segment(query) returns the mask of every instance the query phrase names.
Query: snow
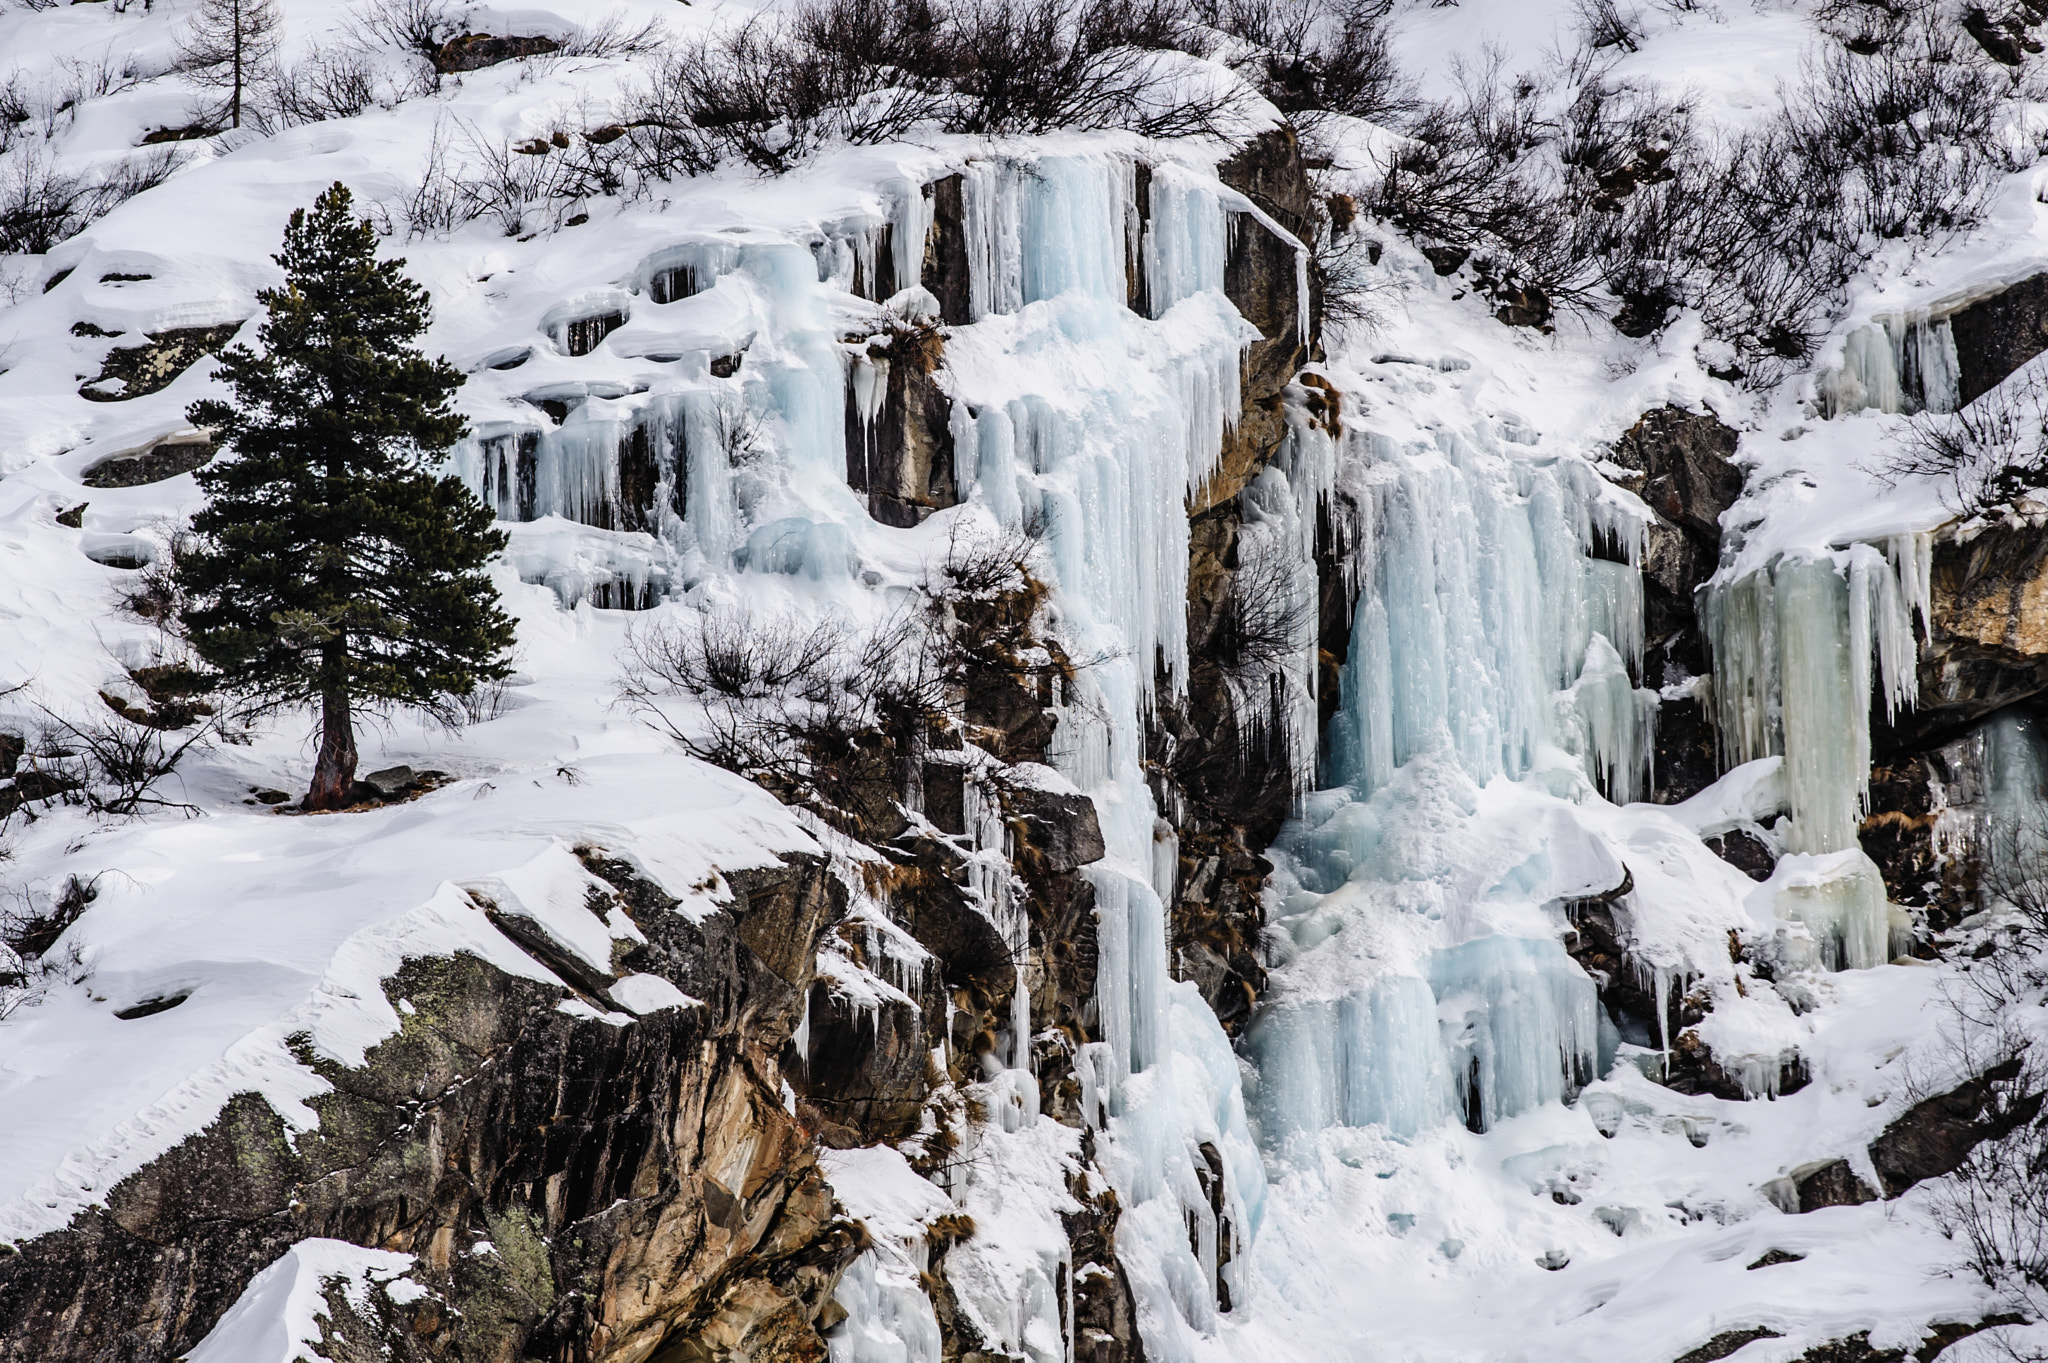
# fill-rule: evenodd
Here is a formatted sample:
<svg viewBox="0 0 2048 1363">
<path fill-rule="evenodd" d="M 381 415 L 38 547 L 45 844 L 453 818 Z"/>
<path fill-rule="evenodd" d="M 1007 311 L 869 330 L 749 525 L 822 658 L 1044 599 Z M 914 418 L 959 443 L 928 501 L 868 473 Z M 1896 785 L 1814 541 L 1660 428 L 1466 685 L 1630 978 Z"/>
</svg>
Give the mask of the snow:
<svg viewBox="0 0 2048 1363">
<path fill-rule="evenodd" d="M 1989 1309 L 1915 1193 L 1893 1203 L 1787 1217 L 1765 1189 L 1811 1161 L 1857 1154 L 1939 1062 L 1944 968 L 1893 963 L 1892 911 L 1854 837 L 1868 778 L 1870 704 L 1909 707 L 1942 489 L 1869 472 L 1912 408 L 1953 404 L 1950 311 L 2037 268 L 2045 252 L 2033 174 L 2014 175 L 1974 239 L 1876 262 L 1813 372 L 1756 395 L 1709 377 L 1696 318 L 1637 342 L 1567 315 L 1551 337 L 1505 327 L 1400 239 L 1385 242 L 1379 332 L 1334 339 L 1315 373 L 1344 396 L 1337 435 L 1301 420 L 1245 496 L 1242 552 L 1282 564 L 1295 605 L 1314 607 L 1318 519 L 1335 517 L 1361 598 L 1319 790 L 1312 608 L 1282 668 L 1301 809 L 1273 854 L 1269 996 L 1239 1047 L 1171 967 L 1164 911 L 1178 854 L 1140 763 L 1153 676 L 1186 683 L 1187 498 L 1212 477 L 1252 330 L 1220 291 L 1231 234 L 1275 227 L 1213 174 L 1220 148 L 1068 135 L 837 150 L 776 181 L 725 169 L 649 202 L 590 202 L 587 223 L 503 237 L 492 223 L 390 244 L 436 301 L 428 343 L 470 372 L 455 468 L 504 518 L 513 540 L 495 578 L 520 626 L 519 674 L 478 724 L 447 733 L 397 718 L 364 733 L 364 770 L 399 762 L 454 777 L 415 802 L 341 816 L 280 815 L 244 796 L 303 784 L 310 752 L 296 720 L 189 759 L 172 792 L 192 808 L 111 824 L 61 809 L 11 832 L 4 875 L 43 896 L 77 873 L 100 893 L 72 934 L 93 975 L 0 1023 L 0 1237 L 51 1231 L 249 1091 L 303 1129 L 324 1086 L 286 1039 L 355 1065 L 411 1011 L 385 984 L 406 958 L 468 952 L 523 978 L 554 978 L 489 924 L 481 899 L 604 974 L 634 925 L 593 903 L 578 846 L 623 858 L 701 917 L 723 901 L 725 877 L 828 841 L 751 784 L 690 759 L 610 702 L 626 631 L 716 606 L 874 622 L 923 581 L 956 529 L 1032 528 L 1070 655 L 1099 657 L 1065 701 L 1051 764 L 1010 778 L 1097 801 L 1109 854 L 1088 872 L 1100 911 L 1102 1039 L 1076 1057 L 1098 1166 L 1122 1206 L 1118 1253 L 1158 1360 L 1673 1358 L 1727 1328 L 1770 1328 L 1741 1358 L 1774 1361 L 1865 1328 L 1880 1346 Z M 40 261 L 0 261 L 24 289 L 0 314 L 0 681 L 6 721 L 80 712 L 168 642 L 112 607 L 129 574 L 92 557 L 159 555 L 198 497 L 190 476 L 128 490 L 83 488 L 84 469 L 175 430 L 212 381 L 203 362 L 158 394 L 99 404 L 75 396 L 110 346 L 74 324 L 135 335 L 250 317 L 286 214 L 339 177 L 375 212 L 394 214 L 435 136 L 501 138 L 602 121 L 632 66 L 582 59 L 491 68 L 353 120 L 185 145 L 186 168 Z M 998 1347 L 1043 1363 L 1072 1358 L 1068 1215 L 1088 1184 L 1080 1134 L 1041 1115 L 1024 990 L 958 1158 L 925 1180 L 893 1149 L 822 1152 L 827 1180 L 876 1241 L 842 1280 L 835 1363 L 934 1363 L 938 1323 L 920 1286 L 933 1221 L 958 1211 L 977 1228 L 944 1261 L 963 1313 Z M 1681 806 L 1646 805 L 1656 681 L 1640 677 L 1644 624 L 1637 561 L 1647 509 L 1595 467 L 1640 412 L 1669 401 L 1739 426 L 1747 493 L 1725 519 L 1723 570 L 1707 600 L 1728 775 Z M 843 477 L 846 403 L 871 416 L 878 377 L 842 343 L 937 308 L 921 289 L 862 299 L 887 223 L 904 281 L 931 210 L 918 185 L 965 175 L 974 320 L 944 342 L 963 506 L 906 531 L 875 524 Z M 1653 10 L 1613 77 L 1685 86 L 1725 126 L 1767 111 L 1814 30 L 1796 5 Z M 300 1357 L 327 1278 L 401 1273 L 405 1257 L 308 1240 L 261 1274 L 194 1360 Z M 1578 23 L 1572 5 L 1404 7 L 1396 50 L 1435 95 L 1490 42 L 1533 55 Z M 852 909 L 818 971 L 858 1012 L 914 998 L 929 956 L 851 879 Z M 113 43 L 160 68 L 180 9 L 0 12 L 0 48 L 32 69 Z M 1604 895 L 1661 1016 L 1621 1037 L 1563 944 L 1574 902 Z M 58 142 L 69 166 L 103 163 L 183 107 L 155 83 L 82 104 Z M 1714 1004 L 1700 1033 L 1753 1099 L 1740 1103 L 1662 1088 L 1670 1002 L 1697 988 Z M 1023 915 L 996 810 L 972 808 L 975 898 L 1027 962 Z M 1992 730 L 1987 818 L 2022 818 L 2040 765 L 2030 739 Z M 611 1022 L 696 1001 L 636 974 L 563 1010 Z M 1700 841 L 1751 828 L 1791 853 L 1757 886 Z M 1138 154 L 1154 164 L 1143 260 L 1150 316 L 1125 307 Z M 1339 185 L 1399 143 L 1387 129 L 1341 120 L 1331 134 Z M 620 452 L 642 442 L 659 481 L 651 524 L 624 523 Z M 476 19 L 501 30 L 565 32 L 600 10 L 562 3 Z M 731 18 L 733 5 L 626 7 L 682 30 Z M 614 311 L 625 319 L 586 355 L 569 355 L 569 324 Z M 745 458 L 712 458 L 735 411 L 759 422 Z M 337 12 L 313 3 L 292 11 L 294 52 Z M 1729 957 L 1731 931 L 1772 963 L 1782 988 Z M 127 1022 L 115 1010 L 178 994 L 176 1008 Z M 1780 1068 L 1796 1058 L 1813 1081 L 1781 1094 Z M 1804 1258 L 1750 1270 L 1768 1248 Z"/>
<path fill-rule="evenodd" d="M 365 1307 L 373 1284 L 401 1302 L 416 1298 L 423 1289 L 401 1276 L 413 1266 L 414 1255 L 366 1248 L 331 1239 L 308 1238 L 291 1247 L 283 1256 L 259 1272 L 207 1336 L 184 1358 L 195 1363 L 318 1363 L 322 1338 L 321 1321 L 329 1316 L 328 1290 L 337 1288 L 358 1308 Z"/>
</svg>

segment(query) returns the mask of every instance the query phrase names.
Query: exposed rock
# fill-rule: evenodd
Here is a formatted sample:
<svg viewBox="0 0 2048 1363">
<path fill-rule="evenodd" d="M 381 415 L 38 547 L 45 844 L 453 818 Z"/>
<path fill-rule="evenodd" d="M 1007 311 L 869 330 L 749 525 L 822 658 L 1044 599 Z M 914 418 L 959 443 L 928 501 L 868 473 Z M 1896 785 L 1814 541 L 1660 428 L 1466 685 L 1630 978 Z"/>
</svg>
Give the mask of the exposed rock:
<svg viewBox="0 0 2048 1363">
<path fill-rule="evenodd" d="M 1872 1348 L 1868 1330 L 1817 1346 L 1800 1355 L 1801 1363 L 1905 1363 L 1909 1358 L 1917 1363 L 1932 1363 L 1952 1345 L 1980 1331 L 2023 1322 L 2025 1318 L 2016 1314 L 1996 1314 L 1974 1322 L 1937 1322 L 1926 1326 L 1926 1339 L 1914 1350 Z"/>
<path fill-rule="evenodd" d="M 1886 724 L 1881 710 L 1875 717 L 1874 741 L 1879 749 L 1920 751 L 1950 739 L 1996 711 L 2048 691 L 2048 536 L 2035 528 L 1999 524 L 1961 543 L 1950 537 L 1936 542 L 1932 567 L 1932 632 L 1919 651 L 1917 704 Z"/>
<path fill-rule="evenodd" d="M 1627 474 L 1617 480 L 1640 496 L 1659 519 L 1649 529 L 1643 565 L 1646 647 L 1641 684 L 1654 688 L 1682 687 L 1689 678 L 1705 676 L 1710 669 L 1694 612 L 1695 593 L 1719 565 L 1720 517 L 1742 493 L 1742 473 L 1731 461 L 1739 436 L 1712 414 L 1667 406 L 1647 412 L 1618 440 L 1609 458 Z M 1715 735 L 1695 688 L 1666 696 L 1659 710 L 1654 765 L 1656 802 L 1675 804 L 1711 784 L 1719 775 Z"/>
<path fill-rule="evenodd" d="M 1791 1184 L 1788 1210 L 1807 1212 L 1830 1206 L 1853 1205 L 1898 1196 L 1922 1181 L 1954 1172 L 1982 1140 L 1999 1138 L 2040 1115 L 2044 1094 L 2015 1094 L 2010 1083 L 2021 1074 L 2020 1062 L 2013 1059 L 1953 1089 L 1918 1102 L 1894 1120 L 1869 1145 L 1869 1155 L 1882 1187 L 1873 1188 L 1846 1158 L 1815 1162 L 1792 1170 L 1784 1181 Z"/>
<path fill-rule="evenodd" d="M 1245 350 L 1241 365 L 1242 410 L 1235 428 L 1226 432 L 1215 473 L 1190 502 L 1189 514 L 1198 516 L 1234 498 L 1275 453 L 1285 433 L 1284 392 L 1299 368 L 1313 356 L 1321 299 L 1307 299 L 1311 334 L 1299 334 L 1303 312 L 1296 249 L 1246 215 L 1238 219 L 1225 267 L 1224 282 L 1227 297 L 1263 337 Z M 1314 195 L 1294 130 L 1285 126 L 1262 133 L 1242 150 L 1218 166 L 1218 178 L 1247 197 L 1280 226 L 1304 241 L 1314 232 Z"/>
<path fill-rule="evenodd" d="M 436 71 L 445 74 L 457 74 L 486 68 L 510 60 L 560 51 L 560 41 L 543 36 L 494 36 L 478 34 L 465 34 L 444 42 L 433 54 L 432 61 Z"/>
<path fill-rule="evenodd" d="M 906 327 L 868 339 L 863 362 L 850 368 L 844 421 L 848 487 L 867 494 L 869 514 L 884 525 L 913 527 L 934 511 L 955 505 L 958 500 L 951 421 L 952 402 L 934 378 L 943 360 L 943 337 L 932 328 Z M 879 389 L 865 405 L 860 387 L 865 382 Z M 863 405 L 873 412 L 872 421 L 863 417 Z"/>
<path fill-rule="evenodd" d="M 1919 1182 L 1952 1173 L 1982 1140 L 2000 1138 L 2040 1114 L 2044 1095 L 2013 1095 L 2008 1086 L 2020 1073 L 2020 1061 L 2011 1060 L 1949 1091 L 1922 1100 L 1888 1125 L 1871 1144 L 1870 1153 L 1887 1197 L 1896 1197 Z"/>
<path fill-rule="evenodd" d="M 161 391 L 200 358 L 214 354 L 227 345 L 243 324 L 238 321 L 215 326 L 172 329 L 149 335 L 143 345 L 113 348 L 105 357 L 101 373 L 80 389 L 80 396 L 93 401 L 120 401 Z"/>
<path fill-rule="evenodd" d="M 1966 306 L 1948 317 L 1958 362 L 1959 400 L 1967 404 L 1988 391 L 2048 347 L 2048 272 L 2022 280 L 1995 295 Z"/>
<path fill-rule="evenodd" d="M 1678 1357 L 1673 1363 L 1715 1363 L 1730 1356 L 1754 1341 L 1781 1337 L 1781 1332 L 1758 1326 L 1722 1332 L 1709 1339 L 1705 1344 Z"/>
<path fill-rule="evenodd" d="M 1796 1209 L 1801 1213 L 1834 1206 L 1852 1206 L 1878 1200 L 1879 1196 L 1855 1171 L 1846 1158 L 1817 1162 L 1794 1169 L 1789 1176 L 1796 1193 Z"/>
<path fill-rule="evenodd" d="M 947 325 L 964 325 L 972 323 L 971 290 L 965 222 L 964 177 L 957 173 L 930 184 L 931 228 L 926 240 L 919 282 L 940 301 L 940 320 Z"/>
<path fill-rule="evenodd" d="M 96 488 L 119 488 L 151 484 L 194 471 L 210 462 L 218 448 L 206 433 L 197 431 L 167 433 L 135 448 L 110 455 L 85 470 L 81 479 L 85 486 Z"/>
<path fill-rule="evenodd" d="M 560 1012 L 561 988 L 506 975 L 470 956 L 409 961 L 384 987 L 411 1007 L 359 1070 L 336 1065 L 305 1046 L 299 1057 L 334 1087 L 311 1101 L 322 1124 L 288 1140 L 280 1118 L 256 1095 L 236 1096 L 209 1127 L 108 1192 L 105 1203 L 0 1261 L 0 1360 L 153 1363 L 190 1350 L 257 1271 L 302 1237 L 328 1236 L 420 1255 L 415 1275 L 432 1293 L 405 1323 L 415 1359 L 716 1357 L 726 1354 L 823 1359 L 817 1328 L 840 1270 L 862 1246 L 858 1229 L 837 1221 L 803 1129 L 782 1109 L 775 1055 L 796 1024 L 817 938 L 844 909 L 835 879 L 813 860 L 734 876 L 735 904 L 692 923 L 660 891 L 594 852 L 591 867 L 627 888 L 621 902 L 649 937 L 618 968 L 660 974 L 704 1003 L 616 1023 Z"/>
</svg>

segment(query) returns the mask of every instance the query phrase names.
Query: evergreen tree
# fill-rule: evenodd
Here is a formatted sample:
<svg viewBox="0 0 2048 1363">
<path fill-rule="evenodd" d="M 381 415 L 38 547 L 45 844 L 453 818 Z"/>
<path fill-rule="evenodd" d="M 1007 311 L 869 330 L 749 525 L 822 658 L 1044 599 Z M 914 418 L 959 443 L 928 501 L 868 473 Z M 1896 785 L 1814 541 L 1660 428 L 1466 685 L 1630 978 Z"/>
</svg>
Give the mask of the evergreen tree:
<svg viewBox="0 0 2048 1363">
<path fill-rule="evenodd" d="M 431 472 L 431 464 L 465 430 L 449 399 L 464 378 L 443 360 L 425 358 L 414 344 L 429 322 L 427 293 L 402 273 L 403 260 L 376 260 L 372 224 L 353 216 L 350 192 L 338 183 L 292 216 L 278 262 L 287 273 L 286 287 L 263 291 L 262 355 L 238 345 L 222 353 L 220 372 L 236 400 L 198 402 L 187 413 L 194 425 L 214 428 L 233 457 L 217 460 L 197 475 L 210 500 L 193 522 L 199 545 L 177 568 L 190 603 L 183 616 L 193 647 L 228 687 L 268 707 L 318 705 L 322 731 L 314 778 L 302 807 L 333 810 L 349 803 L 357 757 L 352 720 L 361 710 L 401 704 L 445 715 L 449 700 L 510 673 L 504 658 L 515 631 L 482 567 L 506 542 L 488 510 L 456 478 Z"/>
</svg>

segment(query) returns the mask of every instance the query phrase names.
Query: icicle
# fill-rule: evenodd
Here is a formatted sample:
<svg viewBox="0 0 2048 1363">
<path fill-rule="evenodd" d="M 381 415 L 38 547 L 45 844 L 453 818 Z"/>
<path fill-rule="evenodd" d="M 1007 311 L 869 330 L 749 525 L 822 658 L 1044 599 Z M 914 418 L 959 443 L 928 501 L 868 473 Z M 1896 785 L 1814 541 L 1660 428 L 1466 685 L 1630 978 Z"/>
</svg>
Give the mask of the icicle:
<svg viewBox="0 0 2048 1363">
<path fill-rule="evenodd" d="M 1887 414 L 1954 411 L 1959 405 L 1959 363 L 1948 319 L 1932 319 L 1923 312 L 1879 316 L 1870 324 L 1854 329 L 1844 339 L 1843 365 L 1822 374 L 1816 383 L 1823 415 L 1832 418 L 1870 409 Z"/>
</svg>

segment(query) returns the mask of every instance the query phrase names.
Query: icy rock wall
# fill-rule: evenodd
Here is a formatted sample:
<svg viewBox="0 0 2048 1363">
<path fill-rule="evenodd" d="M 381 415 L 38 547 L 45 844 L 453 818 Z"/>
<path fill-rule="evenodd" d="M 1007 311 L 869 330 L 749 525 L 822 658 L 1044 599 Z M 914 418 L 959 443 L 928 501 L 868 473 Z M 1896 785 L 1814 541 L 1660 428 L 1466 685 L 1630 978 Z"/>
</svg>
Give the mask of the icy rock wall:
<svg viewBox="0 0 2048 1363">
<path fill-rule="evenodd" d="M 1857 840 L 1869 796 L 1871 707 L 1878 697 L 1892 715 L 1917 698 L 1915 619 L 1926 630 L 1930 603 L 1931 542 L 1924 533 L 1892 537 L 1882 549 L 1865 543 L 1819 558 L 1784 556 L 1754 573 L 1709 585 L 1703 616 L 1714 670 L 1713 699 L 1725 766 L 1783 753 L 1790 824 L 1780 834 L 1789 856 L 1779 864 L 1779 917 L 1806 924 L 1814 937 L 1819 963 L 1833 969 L 1870 967 L 1890 958 L 1891 923 L 1882 877 Z"/>
<path fill-rule="evenodd" d="M 1822 414 L 1831 418 L 1869 409 L 1889 414 L 1954 411 L 1960 404 L 1960 365 L 1948 318 L 1932 318 L 1924 312 L 1881 316 L 1847 334 L 1842 366 L 1824 372 L 1816 382 L 1817 395 Z"/>
<path fill-rule="evenodd" d="M 1357 536 L 1358 604 L 1337 715 L 1328 732 L 1330 772 L 1342 785 L 1316 794 L 1275 850 L 1287 943 L 1273 998 L 1246 1039 L 1259 1072 L 1257 1111 L 1267 1146 L 1281 1152 L 1329 1127 L 1383 1124 L 1405 1135 L 1454 1118 L 1478 1131 L 1540 1103 L 1568 1097 L 1593 1076 L 1601 1050 L 1593 983 L 1552 937 L 1539 911 L 1554 854 L 1471 891 L 1453 884 L 1470 857 L 1444 836 L 1484 838 L 1475 817 L 1481 787 L 1527 779 L 1589 799 L 1596 781 L 1621 801 L 1647 790 L 1656 696 L 1632 683 L 1642 649 L 1641 523 L 1581 461 L 1516 458 L 1483 427 L 1402 448 L 1383 437 L 1358 437 L 1369 472 Z M 1456 902 L 1471 893 L 1524 906 L 1490 922 L 1467 917 Z M 1595 548 L 1620 545 L 1630 562 L 1596 559 Z M 1348 960 L 1342 940 L 1370 939 Z M 1620 880 L 1617 864 L 1591 873 Z"/>
<path fill-rule="evenodd" d="M 1655 699 L 1629 681 L 1642 657 L 1641 526 L 1604 494 L 1597 473 L 1577 460 L 1541 466 L 1512 460 L 1446 432 L 1434 447 L 1400 452 L 1382 440 L 1372 454 L 1378 470 L 1363 517 L 1358 554 L 1363 575 L 1340 709 L 1329 736 L 1331 774 L 1366 795 L 1387 784 L 1395 770 L 1422 753 L 1446 751 L 1475 782 L 1523 776 L 1545 743 L 1559 743 L 1580 753 L 1617 801 L 1636 799 L 1647 788 Z M 1591 558 L 1595 536 L 1628 546 L 1629 563 Z"/>
<path fill-rule="evenodd" d="M 1172 693 L 1187 678 L 1187 500 L 1209 475 L 1240 405 L 1239 352 L 1257 337 L 1221 292 L 1229 193 L 1190 174 L 1154 173 L 1140 227 L 1133 168 L 1113 158 L 1078 157 L 970 167 L 962 186 L 975 323 L 949 338 L 961 493 L 1006 524 L 1039 528 L 1071 653 L 1095 658 L 1061 711 L 1051 759 L 1097 806 L 1109 855 L 1088 869 L 1099 913 L 1097 992 L 1104 1036 L 1077 1056 L 1087 1118 L 1098 1127 L 1098 1161 L 1119 1193 L 1118 1257 L 1130 1282 L 1149 1356 L 1189 1358 L 1196 1338 L 1214 1332 L 1223 1303 L 1243 1304 L 1251 1286 L 1241 1271 L 1265 1180 L 1245 1119 L 1234 1053 L 1195 987 L 1171 979 L 1165 911 L 1178 861 L 1145 779 L 1143 726 L 1158 675 Z M 1152 318 L 1129 310 L 1132 232 L 1140 232 Z M 1277 515 L 1295 496 L 1284 482 L 1267 490 Z M 1287 553 L 1307 564 L 1307 543 L 1295 525 Z M 1020 388 L 1017 375 L 1051 372 L 1059 381 Z"/>
</svg>

